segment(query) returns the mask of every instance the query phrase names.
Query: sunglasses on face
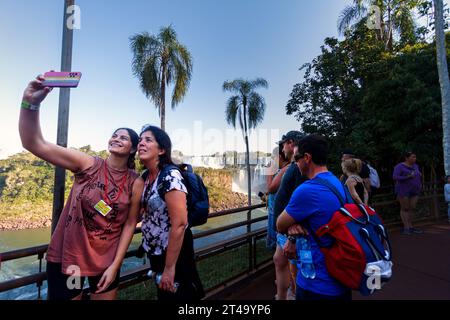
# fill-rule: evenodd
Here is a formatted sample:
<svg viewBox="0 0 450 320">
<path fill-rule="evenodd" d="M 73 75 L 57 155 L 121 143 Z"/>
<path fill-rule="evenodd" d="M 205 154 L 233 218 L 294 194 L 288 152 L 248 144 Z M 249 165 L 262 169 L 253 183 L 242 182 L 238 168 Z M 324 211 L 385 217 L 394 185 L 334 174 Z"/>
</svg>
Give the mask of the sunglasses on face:
<svg viewBox="0 0 450 320">
<path fill-rule="evenodd" d="M 306 153 L 298 153 L 294 155 L 294 159 L 296 162 L 303 158 L 305 154 Z"/>
</svg>

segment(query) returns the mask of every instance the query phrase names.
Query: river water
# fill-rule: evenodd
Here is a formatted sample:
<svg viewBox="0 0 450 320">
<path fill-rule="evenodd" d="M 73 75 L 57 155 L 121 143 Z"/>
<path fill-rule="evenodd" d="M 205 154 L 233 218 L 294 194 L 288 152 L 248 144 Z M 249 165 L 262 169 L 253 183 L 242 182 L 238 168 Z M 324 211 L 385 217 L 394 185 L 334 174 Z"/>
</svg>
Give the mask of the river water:
<svg viewBox="0 0 450 320">
<path fill-rule="evenodd" d="M 18 249 L 40 245 L 49 243 L 50 237 L 50 228 L 45 228 L 41 229 L 34 229 L 11 231 L 0 231 L 0 253 Z M 10 261 L 0 262 L 0 282 L 18 278 L 35 273 L 39 272 L 39 261 L 36 256 L 29 257 Z M 246 220 L 247 216 L 245 212 L 231 215 L 209 219 L 207 224 L 193 228 L 193 233 L 195 233 L 233 223 Z M 194 247 L 198 248 L 245 233 L 246 233 L 246 226 L 237 228 L 206 237 L 194 240 Z M 33 299 L 37 299 L 37 290 L 35 285 L 28 286 L 0 293 L 0 300 L 10 299 L 20 300 Z M 144 259 L 130 258 L 124 261 L 122 268 L 122 272 L 129 269 L 138 267 L 144 263 Z M 252 218 L 260 217 L 267 214 L 266 209 L 258 209 L 253 211 Z M 141 241 L 141 235 L 135 235 L 130 248 L 137 248 Z M 252 231 L 265 226 L 268 220 L 265 220 L 252 225 Z M 41 297 L 46 299 L 46 283 L 45 281 L 41 291 Z M 45 271 L 45 258 L 42 269 Z"/>
</svg>

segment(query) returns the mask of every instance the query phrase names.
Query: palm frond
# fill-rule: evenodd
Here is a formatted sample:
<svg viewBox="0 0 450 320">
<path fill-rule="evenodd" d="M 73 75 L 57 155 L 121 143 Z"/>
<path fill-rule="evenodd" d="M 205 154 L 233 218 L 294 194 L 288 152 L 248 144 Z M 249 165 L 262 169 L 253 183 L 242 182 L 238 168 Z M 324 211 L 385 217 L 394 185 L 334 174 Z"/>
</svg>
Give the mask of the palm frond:
<svg viewBox="0 0 450 320">
<path fill-rule="evenodd" d="M 190 54 L 187 49 L 182 45 L 176 42 L 170 52 L 169 61 L 175 82 L 172 97 L 172 109 L 179 103 L 182 101 L 189 87 L 192 74 L 192 58 Z"/>
<path fill-rule="evenodd" d="M 412 8 L 411 9 L 407 2 L 401 2 L 393 14 L 392 19 L 393 29 L 399 34 L 402 41 L 406 42 L 410 38 L 414 38 L 415 32 L 416 24 L 414 20 Z"/>
<path fill-rule="evenodd" d="M 353 22 L 359 18 L 363 17 L 366 14 L 367 10 L 366 6 L 364 5 L 362 1 L 356 1 L 358 2 L 353 5 L 349 5 L 344 8 L 340 14 L 338 21 L 338 30 L 339 34 L 343 35 L 344 34 L 346 29 L 350 27 L 352 23 Z"/>
<path fill-rule="evenodd" d="M 241 130 L 242 130 L 243 136 L 245 139 L 246 132 L 247 134 L 246 129 L 244 125 L 244 116 L 245 116 L 243 108 L 239 108 L 238 110 L 239 118 L 239 122 Z"/>
<path fill-rule="evenodd" d="M 162 100 L 161 95 L 160 89 L 161 79 L 160 66 L 160 62 L 156 56 L 150 56 L 147 60 L 141 73 L 139 77 L 140 79 L 141 88 L 148 99 L 149 98 L 154 102 L 156 107 L 159 108 Z"/>
<path fill-rule="evenodd" d="M 252 92 L 248 100 L 248 111 L 249 127 L 250 129 L 254 128 L 263 121 L 265 112 L 266 105 L 263 97 L 257 93 L 256 92 Z"/>
<path fill-rule="evenodd" d="M 250 82 L 251 88 L 253 90 L 260 87 L 267 89 L 268 87 L 268 82 L 264 79 L 262 78 L 258 78 Z"/>
<path fill-rule="evenodd" d="M 238 113 L 239 107 L 240 105 L 239 96 L 233 96 L 228 99 L 226 110 L 225 112 L 226 120 L 228 124 L 233 126 L 233 128 L 236 128 L 236 120 Z"/>
<path fill-rule="evenodd" d="M 167 26 L 169 27 L 162 27 L 159 32 L 158 37 L 160 40 L 165 46 L 177 42 L 177 35 L 172 25 Z"/>
<path fill-rule="evenodd" d="M 243 85 L 244 81 L 243 79 L 236 79 L 232 81 L 225 81 L 222 88 L 223 88 L 223 91 L 226 91 L 238 93 L 241 92 L 241 89 Z"/>
</svg>

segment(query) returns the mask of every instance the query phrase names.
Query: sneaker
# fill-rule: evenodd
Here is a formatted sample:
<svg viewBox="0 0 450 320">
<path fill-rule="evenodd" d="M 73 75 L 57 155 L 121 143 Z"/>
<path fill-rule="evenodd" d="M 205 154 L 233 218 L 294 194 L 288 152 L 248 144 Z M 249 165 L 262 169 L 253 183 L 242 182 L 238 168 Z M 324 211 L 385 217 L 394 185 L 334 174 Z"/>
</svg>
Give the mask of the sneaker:
<svg viewBox="0 0 450 320">
<path fill-rule="evenodd" d="M 402 229 L 404 230 L 400 233 L 403 235 L 412 235 L 412 233 L 411 229 Z"/>
<path fill-rule="evenodd" d="M 288 289 L 287 296 L 287 300 L 296 300 L 296 298 L 295 294 L 292 290 L 290 286 Z"/>
<path fill-rule="evenodd" d="M 411 232 L 415 234 L 423 234 L 424 232 L 423 230 L 416 228 L 411 228 L 410 231 Z"/>
</svg>

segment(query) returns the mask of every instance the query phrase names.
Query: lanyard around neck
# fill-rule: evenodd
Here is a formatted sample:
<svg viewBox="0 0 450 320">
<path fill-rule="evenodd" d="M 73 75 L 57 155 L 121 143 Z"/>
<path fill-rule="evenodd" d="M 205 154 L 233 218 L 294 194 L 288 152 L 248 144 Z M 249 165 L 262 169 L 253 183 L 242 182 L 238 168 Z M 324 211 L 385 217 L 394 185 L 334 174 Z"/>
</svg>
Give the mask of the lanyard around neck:
<svg viewBox="0 0 450 320">
<path fill-rule="evenodd" d="M 104 201 L 109 205 L 110 205 L 119 199 L 119 198 L 123 191 L 127 176 L 128 176 L 128 171 L 123 177 L 121 185 L 120 185 L 118 193 L 115 199 L 112 199 L 110 200 L 107 193 L 108 191 L 108 181 L 109 181 L 108 177 L 108 173 L 109 171 L 107 167 L 107 160 L 105 160 L 104 163 L 104 174 L 105 184 L 104 197 Z"/>
</svg>

